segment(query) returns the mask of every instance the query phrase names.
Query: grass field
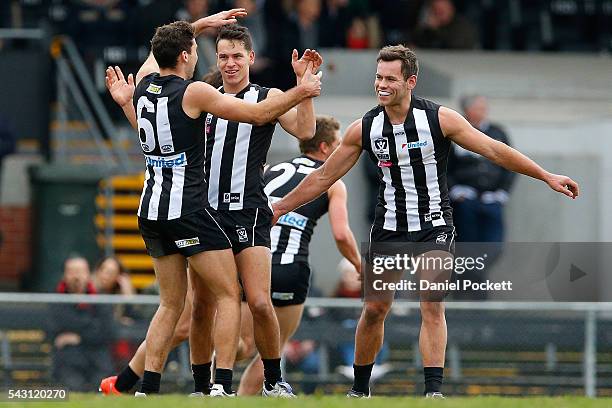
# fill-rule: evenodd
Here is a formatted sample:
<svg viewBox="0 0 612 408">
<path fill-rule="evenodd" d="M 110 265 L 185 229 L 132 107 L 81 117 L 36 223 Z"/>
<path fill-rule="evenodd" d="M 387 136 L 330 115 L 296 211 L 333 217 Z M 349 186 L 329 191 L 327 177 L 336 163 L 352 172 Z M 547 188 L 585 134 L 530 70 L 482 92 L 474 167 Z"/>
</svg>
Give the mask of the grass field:
<svg viewBox="0 0 612 408">
<path fill-rule="evenodd" d="M 132 396 L 118 397 L 105 397 L 95 394 L 71 394 L 68 402 L 34 402 L 6 403 L 0 402 L 0 407 L 25 407 L 74 408 L 78 407 L 95 408 L 156 408 L 160 407 L 179 408 L 209 408 L 213 407 L 230 408 L 246 407 L 251 408 L 283 408 L 287 407 L 308 408 L 334 408 L 347 407 L 390 408 L 420 408 L 433 407 L 456 408 L 589 408 L 607 408 L 612 407 L 612 399 L 591 399 L 575 397 L 544 398 L 540 397 L 534 398 L 474 397 L 464 398 L 460 397 L 443 400 L 427 400 L 419 398 L 401 398 L 375 397 L 369 400 L 349 400 L 341 396 L 301 397 L 295 400 L 276 400 L 257 397 L 229 399 L 194 399 L 178 395 L 169 395 L 136 399 Z"/>
</svg>

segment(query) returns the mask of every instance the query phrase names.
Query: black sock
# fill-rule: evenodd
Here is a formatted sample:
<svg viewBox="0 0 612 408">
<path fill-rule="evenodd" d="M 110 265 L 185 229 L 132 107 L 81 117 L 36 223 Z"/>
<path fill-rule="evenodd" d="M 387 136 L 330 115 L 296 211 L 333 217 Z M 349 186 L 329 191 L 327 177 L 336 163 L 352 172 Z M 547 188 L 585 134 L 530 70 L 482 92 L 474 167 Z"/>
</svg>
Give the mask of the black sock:
<svg viewBox="0 0 612 408">
<path fill-rule="evenodd" d="M 128 365 L 124 369 L 118 376 L 115 384 L 115 388 L 120 392 L 126 392 L 130 390 L 137 383 L 140 378 Z"/>
<path fill-rule="evenodd" d="M 161 373 L 154 372 L 145 370 L 144 373 L 140 392 L 147 394 L 158 394 L 160 389 Z"/>
<path fill-rule="evenodd" d="M 354 371 L 354 383 L 352 389 L 354 391 L 369 394 L 369 384 L 371 373 L 374 363 L 366 365 L 353 365 Z"/>
<path fill-rule="evenodd" d="M 221 384 L 223 387 L 225 392 L 229 394 L 232 393 L 232 378 L 233 374 L 231 369 L 227 369 L 217 368 L 215 372 L 215 384 Z"/>
<path fill-rule="evenodd" d="M 270 390 L 275 386 L 277 382 L 281 381 L 282 378 L 280 365 L 281 359 L 279 358 L 277 359 L 262 359 L 264 367 L 264 371 L 265 383 L 267 389 Z"/>
<path fill-rule="evenodd" d="M 424 367 L 425 392 L 425 394 L 430 393 L 436 392 L 440 392 L 441 387 L 443 380 L 443 373 L 444 367 Z"/>
<path fill-rule="evenodd" d="M 209 394 L 210 390 L 209 386 L 211 374 L 211 366 L 212 362 L 204 364 L 193 364 L 191 365 L 194 382 L 194 392 L 202 392 L 205 394 Z"/>
</svg>

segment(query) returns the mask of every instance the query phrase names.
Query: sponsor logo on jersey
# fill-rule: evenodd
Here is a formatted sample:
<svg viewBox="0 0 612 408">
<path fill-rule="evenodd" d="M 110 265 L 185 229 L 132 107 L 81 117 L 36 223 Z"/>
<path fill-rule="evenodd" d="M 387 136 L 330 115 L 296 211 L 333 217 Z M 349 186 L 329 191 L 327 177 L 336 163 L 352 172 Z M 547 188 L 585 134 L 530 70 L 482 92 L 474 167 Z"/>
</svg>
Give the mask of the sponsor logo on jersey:
<svg viewBox="0 0 612 408">
<path fill-rule="evenodd" d="M 174 149 L 172 145 L 165 145 L 161 146 L 161 151 L 164 153 L 169 153 L 173 152 Z"/>
<path fill-rule="evenodd" d="M 245 227 L 240 227 L 236 229 L 236 234 L 237 232 L 239 242 L 247 242 L 248 240 L 248 235 Z"/>
<path fill-rule="evenodd" d="M 425 214 L 424 217 L 424 221 L 426 222 L 430 222 L 430 221 L 439 219 L 442 217 L 442 213 L 440 212 L 435 212 L 433 213 Z"/>
<path fill-rule="evenodd" d="M 377 158 L 381 161 L 386 161 L 390 160 L 389 146 L 389 142 L 385 137 L 375 139 L 373 144 L 374 146 L 374 153 Z"/>
<path fill-rule="evenodd" d="M 428 142 L 429 141 L 416 141 L 418 142 L 414 142 L 404 143 L 402 145 L 402 149 L 409 149 L 407 150 L 415 149 L 419 149 L 419 148 L 427 146 Z"/>
<path fill-rule="evenodd" d="M 312 167 L 313 166 L 317 165 L 316 164 L 315 162 L 307 158 L 301 157 L 292 160 L 292 163 L 297 164 L 301 164 Z"/>
<path fill-rule="evenodd" d="M 162 90 L 162 86 L 153 84 L 151 83 L 146 90 L 146 92 L 147 92 L 158 95 L 161 94 Z"/>
<path fill-rule="evenodd" d="M 199 237 L 194 237 L 196 238 L 192 238 L 180 240 L 175 241 L 175 245 L 176 244 L 178 248 L 183 248 L 200 244 Z"/>
<path fill-rule="evenodd" d="M 207 114 L 205 124 L 205 135 L 208 135 L 211 131 L 211 125 L 213 116 L 211 114 Z"/>
<path fill-rule="evenodd" d="M 301 215 L 293 212 L 289 212 L 278 219 L 277 224 L 284 225 L 295 228 L 301 230 L 305 230 L 308 220 L 308 218 Z"/>
<path fill-rule="evenodd" d="M 183 167 L 187 166 L 186 152 L 185 154 L 184 152 L 177 155 L 163 157 L 159 156 L 145 155 L 146 165 L 152 167 L 164 168 Z"/>
<path fill-rule="evenodd" d="M 240 199 L 241 195 L 240 193 L 223 193 L 223 203 L 240 203 Z"/>
<path fill-rule="evenodd" d="M 388 161 L 379 161 L 378 163 L 378 167 L 392 167 L 392 162 Z"/>
<path fill-rule="evenodd" d="M 446 244 L 447 238 L 447 234 L 445 233 L 441 233 L 443 234 L 439 234 L 436 239 L 436 244 Z"/>
</svg>

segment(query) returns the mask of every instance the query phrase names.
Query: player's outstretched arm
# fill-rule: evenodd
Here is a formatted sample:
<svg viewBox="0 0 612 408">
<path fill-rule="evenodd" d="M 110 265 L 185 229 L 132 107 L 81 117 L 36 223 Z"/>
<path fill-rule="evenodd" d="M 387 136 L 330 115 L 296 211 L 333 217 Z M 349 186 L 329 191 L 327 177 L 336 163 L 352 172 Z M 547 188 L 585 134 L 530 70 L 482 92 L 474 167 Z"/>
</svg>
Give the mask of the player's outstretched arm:
<svg viewBox="0 0 612 408">
<path fill-rule="evenodd" d="M 132 74 L 128 75 L 127 82 L 121 70 L 118 66 L 112 67 L 109 66 L 106 71 L 106 86 L 113 99 L 122 109 L 125 115 L 133 128 L 137 130 L 137 119 L 136 112 L 133 105 L 132 100 L 135 89 L 134 79 Z"/>
<path fill-rule="evenodd" d="M 509 170 L 529 176 L 546 182 L 550 188 L 571 198 L 576 198 L 579 194 L 579 185 L 569 177 L 548 172 L 528 157 L 507 145 L 489 137 L 473 127 L 458 113 L 448 108 L 441 107 L 439 111 L 439 119 L 442 130 L 447 137 L 466 149 L 482 155 L 497 164 Z"/>
<path fill-rule="evenodd" d="M 339 251 L 356 269 L 359 273 L 361 269 L 361 259 L 356 240 L 349 224 L 347 204 L 347 192 L 345 184 L 342 180 L 338 180 L 328 191 L 329 203 L 328 210 L 331 229 Z"/>
<path fill-rule="evenodd" d="M 247 17 L 246 9 L 242 8 L 236 8 L 217 13 L 206 17 L 201 18 L 192 23 L 192 25 L 196 37 L 202 33 L 205 29 L 210 28 L 214 28 L 229 24 L 237 23 L 237 18 Z"/>
<path fill-rule="evenodd" d="M 274 215 L 273 225 L 279 217 L 313 200 L 329 189 L 332 185 L 351 169 L 358 160 L 362 150 L 361 139 L 361 120 L 358 120 L 349 126 L 340 146 L 335 150 L 322 166 L 310 174 L 293 190 L 281 200 L 273 204 Z"/>
<path fill-rule="evenodd" d="M 291 109 L 286 113 L 278 118 L 279 122 L 283 129 L 300 140 L 307 140 L 313 138 L 316 128 L 316 118 L 314 108 L 314 102 L 312 98 L 308 98 L 303 101 L 295 108 Z M 294 49 L 292 55 L 292 66 L 296 76 L 297 86 L 301 83 L 303 76 L 308 68 L 313 74 L 317 73 L 319 68 L 322 64 L 323 60 L 319 53 L 314 50 L 306 49 L 301 58 L 298 59 L 298 51 Z M 269 93 L 270 96 L 277 95 L 283 92 L 273 87 Z"/>
<path fill-rule="evenodd" d="M 191 118 L 196 118 L 203 112 L 208 112 L 225 120 L 250 123 L 256 125 L 263 125 L 274 120 L 305 99 L 319 96 L 321 89 L 320 76 L 307 72 L 301 84 L 280 95 L 270 97 L 258 103 L 254 104 L 232 96 L 222 94 L 217 90 L 209 85 L 201 82 L 194 82 L 188 86 L 183 99 L 183 109 Z"/>
</svg>

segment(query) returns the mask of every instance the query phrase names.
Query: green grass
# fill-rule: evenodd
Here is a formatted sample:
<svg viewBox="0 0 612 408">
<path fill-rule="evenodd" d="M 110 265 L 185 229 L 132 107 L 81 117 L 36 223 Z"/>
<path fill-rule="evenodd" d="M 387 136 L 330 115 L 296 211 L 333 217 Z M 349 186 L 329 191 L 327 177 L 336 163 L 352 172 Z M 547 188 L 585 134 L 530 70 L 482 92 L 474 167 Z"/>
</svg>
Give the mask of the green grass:
<svg viewBox="0 0 612 408">
<path fill-rule="evenodd" d="M 194 399 L 179 395 L 168 395 L 138 399 L 131 396 L 111 397 L 105 397 L 95 394 L 71 394 L 68 402 L 42 402 L 0 403 L 0 407 L 21 407 L 34 408 L 38 407 L 53 408 L 74 408 L 78 407 L 95 408 L 155 408 L 159 407 L 180 408 L 212 408 L 216 407 L 227 408 L 247 407 L 252 408 L 283 408 L 287 407 L 308 408 L 327 408 L 354 407 L 383 408 L 428 408 L 432 407 L 459 408 L 583 408 L 607 408 L 612 406 L 612 399 L 590 399 L 578 397 L 553 397 L 515 398 L 493 397 L 464 397 L 448 398 L 444 400 L 428 400 L 410 397 L 403 398 L 375 397 L 370 400 L 348 400 L 342 396 L 306 396 L 293 400 L 275 400 L 256 397 L 229 399 Z"/>
</svg>

